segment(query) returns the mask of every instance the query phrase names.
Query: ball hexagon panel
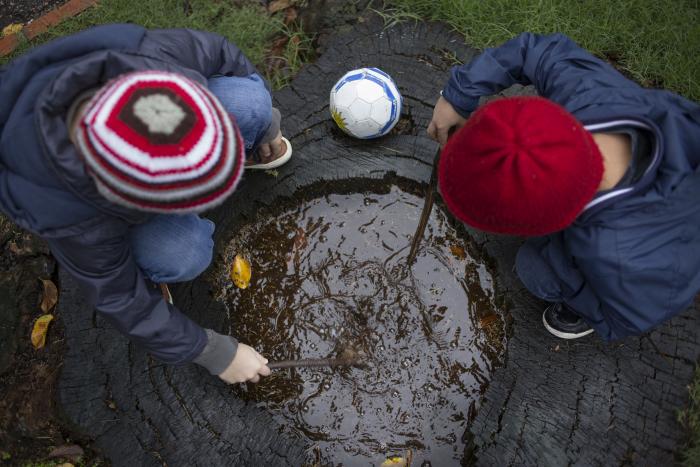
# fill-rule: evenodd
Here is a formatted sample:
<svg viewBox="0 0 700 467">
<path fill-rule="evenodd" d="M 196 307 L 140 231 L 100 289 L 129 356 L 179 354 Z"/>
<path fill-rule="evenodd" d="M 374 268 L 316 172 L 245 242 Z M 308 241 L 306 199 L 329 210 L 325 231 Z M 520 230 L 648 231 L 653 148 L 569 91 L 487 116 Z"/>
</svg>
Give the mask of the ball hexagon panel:
<svg viewBox="0 0 700 467">
<path fill-rule="evenodd" d="M 372 103 L 370 114 L 371 119 L 373 120 L 382 127 L 389 121 L 391 117 L 392 103 L 384 96 Z"/>
<path fill-rule="evenodd" d="M 362 120 L 353 122 L 351 127 L 348 128 L 351 129 L 353 135 L 359 138 L 368 138 L 376 136 L 381 128 L 377 123 L 370 119 L 366 119 Z"/>
<path fill-rule="evenodd" d="M 367 102 L 372 103 L 381 98 L 385 96 L 385 92 L 382 86 L 374 81 L 366 80 L 356 81 L 356 88 L 358 97 Z"/>
<path fill-rule="evenodd" d="M 373 105 L 363 100 L 364 99 L 356 98 L 348 107 L 349 112 L 351 120 L 358 121 L 366 119 L 370 117 L 371 109 Z"/>
<path fill-rule="evenodd" d="M 337 107 L 348 107 L 357 97 L 357 93 L 356 88 L 353 84 L 353 82 L 348 82 L 350 83 L 346 83 L 336 91 L 334 101 Z"/>
</svg>

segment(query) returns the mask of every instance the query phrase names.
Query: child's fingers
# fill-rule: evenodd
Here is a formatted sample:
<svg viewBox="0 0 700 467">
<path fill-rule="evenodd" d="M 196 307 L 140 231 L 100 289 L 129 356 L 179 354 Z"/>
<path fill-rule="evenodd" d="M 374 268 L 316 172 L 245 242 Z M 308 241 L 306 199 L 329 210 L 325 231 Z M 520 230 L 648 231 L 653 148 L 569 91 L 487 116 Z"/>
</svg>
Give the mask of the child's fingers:
<svg viewBox="0 0 700 467">
<path fill-rule="evenodd" d="M 440 145 L 443 146 L 447 143 L 449 132 L 449 128 L 438 128 L 437 131 L 437 139 Z"/>
<path fill-rule="evenodd" d="M 436 126 L 434 122 L 432 121 L 431 121 L 427 129 L 427 132 L 430 137 L 435 140 L 437 140 Z"/>
</svg>

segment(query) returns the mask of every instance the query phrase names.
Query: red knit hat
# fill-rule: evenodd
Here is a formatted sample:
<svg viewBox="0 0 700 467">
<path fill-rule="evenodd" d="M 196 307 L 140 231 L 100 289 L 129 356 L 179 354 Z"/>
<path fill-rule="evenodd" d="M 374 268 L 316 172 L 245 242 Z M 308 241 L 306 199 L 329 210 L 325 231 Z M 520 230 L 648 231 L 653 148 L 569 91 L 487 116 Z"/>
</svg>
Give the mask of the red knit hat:
<svg viewBox="0 0 700 467">
<path fill-rule="evenodd" d="M 539 97 L 516 97 L 495 100 L 476 110 L 463 127 L 448 142 L 441 155 L 438 174 L 440 192 L 450 211 L 463 222 L 485 231 L 515 235 L 538 236 L 556 232 L 569 226 L 593 197 L 599 186 L 603 173 L 603 159 L 590 133 L 566 110 L 553 102 Z"/>
<path fill-rule="evenodd" d="M 126 73 L 103 86 L 85 107 L 76 132 L 76 142 L 100 193 L 112 202 L 139 210 L 166 213 L 179 213 L 203 211 L 223 201 L 235 188 L 243 170 L 244 162 L 244 146 L 238 128 L 216 98 L 204 86 L 181 75 L 158 71 Z"/>
</svg>

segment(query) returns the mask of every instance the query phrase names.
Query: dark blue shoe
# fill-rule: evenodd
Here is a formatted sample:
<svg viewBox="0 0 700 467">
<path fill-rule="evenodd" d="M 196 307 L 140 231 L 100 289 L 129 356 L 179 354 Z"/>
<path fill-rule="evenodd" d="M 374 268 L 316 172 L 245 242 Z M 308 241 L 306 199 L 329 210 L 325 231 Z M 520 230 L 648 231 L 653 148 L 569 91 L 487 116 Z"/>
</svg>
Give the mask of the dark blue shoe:
<svg viewBox="0 0 700 467">
<path fill-rule="evenodd" d="M 546 329 L 552 334 L 563 339 L 576 339 L 588 335 L 594 331 L 586 322 L 569 307 L 563 303 L 553 303 L 544 310 L 543 317 L 543 322 Z"/>
</svg>

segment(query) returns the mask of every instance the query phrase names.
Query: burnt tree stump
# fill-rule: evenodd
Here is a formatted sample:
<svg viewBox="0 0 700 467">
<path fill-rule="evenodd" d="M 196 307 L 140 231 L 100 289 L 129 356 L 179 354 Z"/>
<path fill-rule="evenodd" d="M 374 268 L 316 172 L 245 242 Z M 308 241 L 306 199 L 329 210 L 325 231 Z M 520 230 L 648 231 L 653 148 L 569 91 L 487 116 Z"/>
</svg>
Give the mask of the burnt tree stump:
<svg viewBox="0 0 700 467">
<path fill-rule="evenodd" d="M 684 406 L 700 347 L 698 304 L 646 336 L 607 344 L 592 336 L 570 343 L 550 336 L 541 325 L 541 302 L 528 295 L 511 270 L 519 240 L 469 231 L 475 241 L 482 244 L 494 261 L 500 288 L 509 298 L 512 321 L 505 366 L 495 370 L 474 422 L 464 436 L 468 443 L 464 463 L 483 465 L 669 465 L 683 433 L 676 420 L 676 410 Z M 283 130 L 294 146 L 294 159 L 275 173 L 248 172 L 236 193 L 209 217 L 217 223 L 216 242 L 220 247 L 233 237 L 240 226 L 251 221 L 279 198 L 292 195 L 298 188 L 326 183 L 329 193 L 358 179 L 382 179 L 390 175 L 427 183 L 436 146 L 425 134 L 434 103 L 455 59 L 467 62 L 476 52 L 445 26 L 434 23 L 405 23 L 386 30 L 375 19 L 330 42 L 320 60 L 305 67 L 288 87 L 275 94 L 275 101 L 283 116 Z M 233 397 L 225 385 L 196 366 L 171 367 L 158 363 L 113 330 L 84 303 L 74 281 L 62 273 L 60 311 L 65 323 L 68 349 L 58 398 L 69 420 L 92 437 L 114 465 L 303 465 L 310 448 L 300 439 L 281 438 L 267 412 Z M 329 117 L 328 100 L 330 87 L 348 69 L 376 65 L 394 77 L 405 99 L 401 123 L 390 135 L 375 141 L 354 140 L 341 133 Z M 225 318 L 222 306 L 214 299 L 207 273 L 200 279 L 174 288 L 175 303 L 201 325 L 223 331 Z"/>
</svg>

